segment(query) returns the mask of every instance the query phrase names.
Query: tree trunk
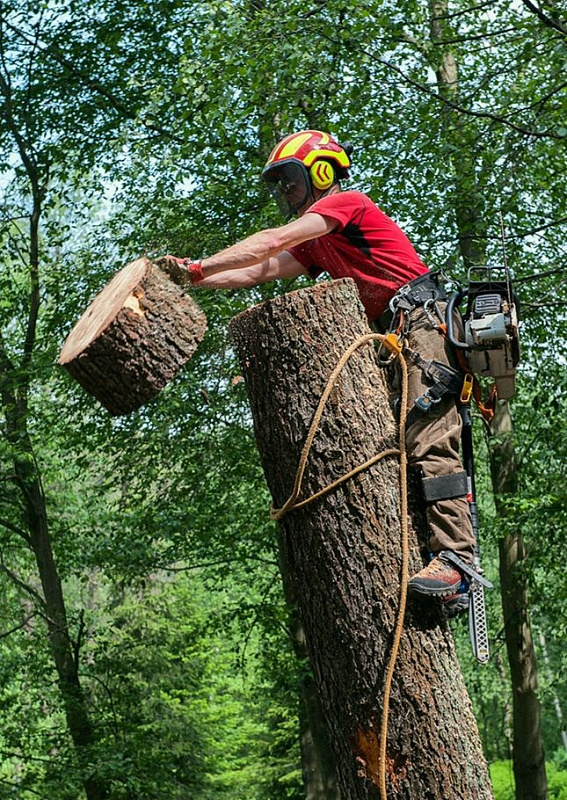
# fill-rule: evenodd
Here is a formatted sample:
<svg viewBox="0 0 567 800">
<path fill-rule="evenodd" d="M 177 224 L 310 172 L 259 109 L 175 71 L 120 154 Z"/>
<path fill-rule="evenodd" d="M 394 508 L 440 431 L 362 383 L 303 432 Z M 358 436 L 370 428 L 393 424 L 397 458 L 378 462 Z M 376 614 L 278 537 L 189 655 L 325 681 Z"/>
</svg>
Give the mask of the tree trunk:
<svg viewBox="0 0 567 800">
<path fill-rule="evenodd" d="M 377 800 L 379 793 L 379 739 L 385 675 L 400 598 L 401 531 L 399 505 L 399 469 L 395 458 L 386 458 L 314 503 L 289 513 L 279 522 L 280 552 L 284 573 L 291 582 L 306 634 L 308 651 L 336 762 L 341 795 L 349 800 Z M 329 376 L 344 351 L 359 336 L 370 332 L 352 280 L 341 280 L 286 295 L 240 314 L 231 324 L 235 344 L 246 379 L 260 454 L 275 506 L 282 506 L 292 490 L 300 452 L 315 408 Z M 389 800 L 460 800 L 466 796 L 484 800 L 493 797 L 476 725 L 455 654 L 451 635 L 433 602 L 409 606 L 394 677 L 388 726 L 386 769 Z M 331 396 L 313 445 L 304 482 L 304 495 L 311 494 L 380 451 L 396 446 L 396 427 L 388 402 L 388 390 L 371 345 L 358 351 L 345 368 Z M 417 569 L 423 565 L 415 535 L 411 532 L 410 567 Z"/>
<path fill-rule="evenodd" d="M 502 603 L 505 626 L 505 635 L 512 680 L 514 721 L 513 744 L 513 761 L 516 789 L 516 800 L 546 800 L 548 793 L 545 766 L 545 757 L 541 735 L 541 706 L 537 695 L 538 683 L 537 659 L 531 629 L 525 568 L 526 552 L 522 533 L 516 530 L 499 541 Z M 513 440 L 513 428 L 508 403 L 503 401 L 498 404 L 496 416 L 492 423 L 490 444 L 492 477 L 497 513 L 504 519 L 510 514 L 505 499 L 517 493 L 517 473 Z"/>
<path fill-rule="evenodd" d="M 305 800 L 340 800 L 340 793 L 337 781 L 335 761 L 330 746 L 315 682 L 311 674 L 307 674 L 303 679 L 301 687 L 301 711 L 300 715 L 301 727 L 300 741 L 302 758 L 302 767 L 305 789 Z"/>
<path fill-rule="evenodd" d="M 541 729 L 541 709 L 536 694 L 538 667 L 531 631 L 527 583 L 523 567 L 526 555 L 522 536 L 519 531 L 499 541 L 501 589 L 507 651 L 512 679 L 513 705 L 513 761 L 516 780 L 516 800 L 544 800 L 548 797 Z M 464 125 L 459 112 L 452 110 L 448 112 L 451 124 L 446 125 L 445 134 L 453 167 L 455 217 L 461 256 L 467 268 L 486 263 L 486 239 L 487 229 L 483 187 L 478 178 L 482 165 L 479 133 L 469 118 Z M 503 495 L 517 491 L 517 478 L 513 439 L 513 425 L 508 403 L 499 404 L 495 420 L 491 425 L 491 478 L 498 516 L 506 517 L 507 513 Z M 451 99 L 458 100 L 458 64 L 451 44 L 442 44 L 453 39 L 450 27 L 447 0 L 429 0 L 431 16 L 431 39 L 437 45 L 438 57 L 436 72 L 440 92 Z"/>
<path fill-rule="evenodd" d="M 192 299 L 145 257 L 129 264 L 120 271 L 95 299 L 74 327 L 62 348 L 59 361 L 82 386 L 95 397 L 114 415 L 121 415 L 135 410 L 159 393 L 191 356 L 204 335 L 206 328 L 206 319 Z"/>
<path fill-rule="evenodd" d="M 308 654 L 304 629 L 292 596 L 289 579 L 282 570 L 282 578 L 284 586 L 284 592 L 290 613 L 290 634 L 296 656 L 302 663 L 303 676 L 299 688 L 299 711 L 301 763 L 305 790 L 305 800 L 341 800 L 337 780 L 336 766 L 313 677 L 307 663 Z"/>
<path fill-rule="evenodd" d="M 94 733 L 78 674 L 78 647 L 73 647 L 70 635 L 64 598 L 50 540 L 45 498 L 36 465 L 36 460 L 28 430 L 24 404 L 18 401 L 10 386 L 8 373 L 0 371 L 0 385 L 6 420 L 7 438 L 13 448 L 13 461 L 17 484 L 21 492 L 29 537 L 28 543 L 35 557 L 42 588 L 44 603 L 41 610 L 47 625 L 49 646 L 56 670 L 68 728 L 75 749 L 87 800 L 103 800 L 109 795 L 104 780 L 94 771 L 92 747 L 95 743 Z"/>
</svg>

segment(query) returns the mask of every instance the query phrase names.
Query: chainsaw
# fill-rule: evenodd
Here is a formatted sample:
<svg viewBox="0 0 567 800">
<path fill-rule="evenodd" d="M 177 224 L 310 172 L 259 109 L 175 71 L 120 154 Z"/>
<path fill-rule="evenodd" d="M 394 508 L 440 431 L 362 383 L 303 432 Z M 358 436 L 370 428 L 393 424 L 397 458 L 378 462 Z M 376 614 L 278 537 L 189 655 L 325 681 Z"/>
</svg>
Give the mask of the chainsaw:
<svg viewBox="0 0 567 800">
<path fill-rule="evenodd" d="M 518 299 L 512 289 L 510 274 L 507 266 L 499 267 L 472 267 L 468 273 L 468 288 L 460 287 L 448 300 L 446 311 L 447 336 L 454 348 L 465 352 L 471 372 L 481 376 L 494 378 L 498 399 L 510 399 L 515 391 L 515 375 L 520 356 L 518 325 Z M 464 342 L 456 338 L 454 325 L 455 313 L 466 296 L 467 300 L 466 310 L 462 316 L 464 325 Z"/>
<path fill-rule="evenodd" d="M 510 272 L 505 262 L 503 267 L 476 267 L 469 269 L 467 289 L 461 287 L 449 298 L 446 309 L 446 324 L 447 336 L 453 347 L 464 352 L 471 372 L 484 377 L 491 377 L 494 381 L 497 397 L 505 401 L 514 395 L 516 370 L 520 355 L 518 324 L 518 299 L 512 289 Z M 469 580 L 469 629 L 472 648 L 475 656 L 480 663 L 486 663 L 489 658 L 488 630 L 484 594 L 484 589 L 493 587 L 483 576 L 480 564 L 479 531 L 475 484 L 472 438 L 472 418 L 469 403 L 461 405 L 463 459 L 468 481 L 468 499 L 475 542 L 474 565 L 464 570 Z M 455 336 L 455 313 L 467 297 L 466 311 L 462 315 L 464 342 Z"/>
</svg>

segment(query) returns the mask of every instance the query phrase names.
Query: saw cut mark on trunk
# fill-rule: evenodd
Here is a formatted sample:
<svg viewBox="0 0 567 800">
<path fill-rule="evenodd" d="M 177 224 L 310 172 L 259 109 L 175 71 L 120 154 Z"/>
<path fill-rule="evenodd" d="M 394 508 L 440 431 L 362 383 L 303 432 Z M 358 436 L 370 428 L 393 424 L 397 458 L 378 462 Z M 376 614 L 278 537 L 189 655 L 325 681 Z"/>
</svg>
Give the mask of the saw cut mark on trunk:
<svg viewBox="0 0 567 800">
<path fill-rule="evenodd" d="M 207 326 L 205 316 L 192 299 L 161 270 L 145 257 L 125 266 L 97 296 L 76 324 L 64 344 L 58 362 L 113 415 L 122 415 L 137 409 L 154 397 L 172 379 L 191 356 L 204 336 Z"/>
</svg>

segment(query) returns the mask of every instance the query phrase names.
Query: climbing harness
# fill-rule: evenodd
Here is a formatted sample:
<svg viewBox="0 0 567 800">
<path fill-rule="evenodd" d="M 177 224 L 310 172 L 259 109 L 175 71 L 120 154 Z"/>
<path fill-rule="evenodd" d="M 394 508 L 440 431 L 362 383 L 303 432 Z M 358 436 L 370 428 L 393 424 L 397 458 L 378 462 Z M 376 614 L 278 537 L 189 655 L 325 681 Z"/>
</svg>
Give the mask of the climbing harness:
<svg viewBox="0 0 567 800">
<path fill-rule="evenodd" d="M 431 384 L 422 395 L 414 399 L 415 406 L 421 411 L 427 413 L 433 405 L 439 403 L 446 394 L 460 395 L 463 387 L 463 375 L 461 371 L 451 367 L 438 360 L 426 360 L 418 353 L 405 346 L 404 352 L 409 361 L 420 368 Z"/>
<path fill-rule="evenodd" d="M 406 420 L 407 428 L 423 413 L 427 413 L 446 393 L 455 396 L 463 424 L 461 438 L 464 472 L 422 479 L 424 498 L 429 503 L 460 497 L 467 497 L 475 543 L 472 567 L 450 551 L 445 551 L 444 558 L 464 575 L 460 589 L 444 606 L 448 617 L 468 609 L 469 631 L 472 650 L 477 660 L 485 665 L 489 658 L 489 647 L 484 590 L 493 586 L 483 577 L 480 560 L 478 515 L 476 501 L 472 433 L 472 418 L 470 404 L 473 399 L 486 421 L 492 420 L 498 390 L 493 388 L 489 402 L 483 402 L 481 388 L 462 347 L 455 349 L 460 370 L 439 362 L 428 361 L 406 347 L 404 353 L 409 360 L 421 369 L 431 385 L 422 396 L 414 399 L 414 405 Z M 437 304 L 447 299 L 444 289 L 439 285 L 439 273 L 421 277 L 404 288 L 392 300 L 390 306 L 393 313 L 391 327 L 409 332 L 409 313 L 420 306 L 432 327 L 454 343 L 454 315 L 461 290 L 452 296 L 447 305 L 445 321 Z M 497 289 L 493 281 L 487 284 L 471 282 L 468 290 L 470 305 L 475 317 L 472 323 L 493 330 L 502 328 L 502 319 L 495 322 L 485 316 L 496 307 L 495 299 L 490 297 Z M 513 297 L 508 274 L 504 285 L 499 284 L 499 290 L 509 298 Z M 498 343 L 485 339 L 485 345 L 497 348 Z M 464 330 L 471 330 L 465 326 L 470 319 L 464 318 Z M 412 283 L 417 284 L 417 290 L 412 291 Z"/>
</svg>

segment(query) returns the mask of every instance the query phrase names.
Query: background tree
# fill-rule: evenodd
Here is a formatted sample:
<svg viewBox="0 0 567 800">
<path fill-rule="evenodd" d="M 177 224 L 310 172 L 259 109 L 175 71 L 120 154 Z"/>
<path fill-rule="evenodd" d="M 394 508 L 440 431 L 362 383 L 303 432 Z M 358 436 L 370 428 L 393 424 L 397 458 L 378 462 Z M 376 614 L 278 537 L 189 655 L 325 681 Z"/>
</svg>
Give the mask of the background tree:
<svg viewBox="0 0 567 800">
<path fill-rule="evenodd" d="M 4 2 L 0 13 L 4 112 L 0 126 L 3 207 L 0 313 L 4 355 L 0 493 L 3 568 L 2 629 L 4 718 L 5 780 L 50 796 L 77 796 L 81 778 L 69 739 L 52 656 L 46 646 L 42 583 L 29 544 L 28 496 L 17 485 L 14 455 L 20 455 L 45 507 L 66 612 L 67 648 L 79 662 L 78 678 L 96 742 L 88 757 L 112 795 L 120 796 L 125 755 L 105 765 L 109 742 L 131 754 L 134 735 L 124 693 L 116 709 L 125 735 L 112 740 L 110 698 L 98 680 L 111 653 L 119 674 L 131 674 L 110 634 L 116 612 L 116 642 L 139 622 L 121 610 L 140 597 L 140 584 L 183 596 L 185 575 L 202 587 L 209 623 L 229 650 L 247 648 L 247 691 L 229 682 L 239 715 L 255 721 L 239 753 L 230 721 L 224 745 L 209 737 L 206 718 L 186 709 L 208 752 L 209 777 L 191 776 L 193 792 L 238 792 L 243 750 L 271 759 L 270 779 L 248 772 L 248 795 L 301 796 L 296 747 L 290 732 L 298 715 L 291 699 L 302 673 L 293 666 L 275 560 L 273 531 L 265 516 L 267 497 L 252 441 L 246 401 L 226 332 L 227 319 L 250 304 L 287 290 L 288 286 L 266 286 L 246 292 L 196 294 L 209 319 L 210 333 L 190 367 L 159 399 L 132 417 L 113 421 L 52 367 L 68 328 L 117 268 L 141 253 L 208 254 L 260 227 L 279 223 L 257 178 L 267 151 L 280 135 L 308 125 L 322 126 L 355 143 L 355 179 L 410 235 L 427 261 L 462 279 L 472 245 L 492 264 L 502 259 L 498 214 L 503 213 L 509 262 L 515 271 L 523 309 L 523 364 L 514 401 L 515 491 L 492 503 L 486 444 L 478 441 L 485 563 L 495 578 L 498 541 L 521 530 L 528 553 L 523 568 L 535 631 L 544 634 L 551 665 L 540 690 L 543 742 L 548 753 L 562 746 L 553 699 L 566 700 L 561 536 L 564 528 L 564 301 L 565 147 L 565 14 L 557 7 L 456 1 L 440 14 L 424 2 L 312 3 L 167 3 L 41 4 Z M 504 622 L 491 599 L 494 660 L 482 673 L 470 663 L 466 641 L 459 646 L 487 752 L 492 760 L 509 755 L 509 673 L 500 649 Z M 458 67 L 458 94 L 440 89 L 433 68 L 450 52 Z M 206 657 L 189 669 L 188 683 L 212 686 Z M 24 420 L 34 459 L 22 439 L 8 438 L 8 419 Z M 197 613 L 189 616 L 196 636 L 180 633 L 181 641 L 207 648 Z M 160 752 L 147 753 L 149 762 L 158 763 L 179 731 L 173 722 Z M 164 609 L 157 603 L 140 606 L 159 630 Z M 215 603 L 229 590 L 226 613 L 240 623 L 227 627 Z M 463 203 L 475 217 L 466 229 L 456 213 Z M 37 264 L 32 268 L 31 220 L 37 225 Z M 433 17 L 443 17 L 438 38 L 432 37 Z M 26 415 L 14 412 L 14 391 Z M 147 777 L 147 796 L 160 792 Z M 29 174 L 17 136 L 32 168 Z M 39 226 L 33 209 L 40 198 Z"/>
</svg>

